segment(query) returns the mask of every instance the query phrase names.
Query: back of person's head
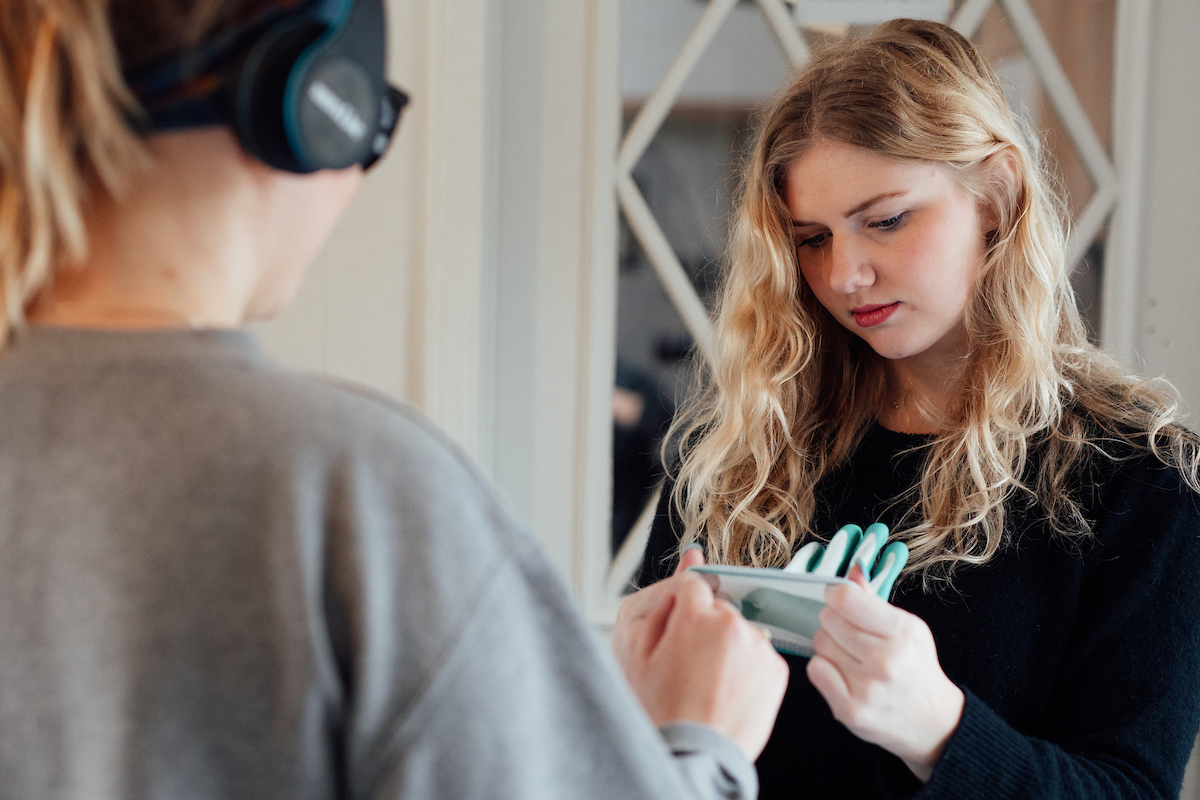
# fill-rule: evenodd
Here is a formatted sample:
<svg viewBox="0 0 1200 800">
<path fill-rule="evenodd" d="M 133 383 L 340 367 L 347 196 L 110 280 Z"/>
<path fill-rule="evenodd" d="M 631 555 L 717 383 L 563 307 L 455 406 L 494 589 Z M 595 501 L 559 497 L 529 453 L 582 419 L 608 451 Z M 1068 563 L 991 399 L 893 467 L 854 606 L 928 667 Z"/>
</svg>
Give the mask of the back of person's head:
<svg viewBox="0 0 1200 800">
<path fill-rule="evenodd" d="M 23 308 L 59 266 L 82 258 L 86 244 L 83 209 L 89 197 L 100 192 L 117 193 L 145 156 L 135 124 L 141 112 L 123 77 L 125 73 L 186 51 L 265 4 L 260 0 L 8 0 L 0 6 L 0 286 L 0 341 L 23 320 Z"/>
<path fill-rule="evenodd" d="M 0 208 L 0 269 L 5 302 L 0 305 L 0 343 L 10 329 L 22 325 L 22 311 L 55 270 L 84 258 L 88 198 L 117 199 L 138 165 L 182 164 L 182 156 L 149 161 L 142 139 L 152 133 L 226 128 L 249 159 L 238 166 L 305 175 L 325 170 L 368 169 L 386 152 L 407 97 L 386 82 L 386 28 L 382 0 L 17 0 L 4 6 L 0 71 L 0 167 L 4 193 Z M 189 162 L 222 157 L 202 148 L 183 147 Z"/>
</svg>

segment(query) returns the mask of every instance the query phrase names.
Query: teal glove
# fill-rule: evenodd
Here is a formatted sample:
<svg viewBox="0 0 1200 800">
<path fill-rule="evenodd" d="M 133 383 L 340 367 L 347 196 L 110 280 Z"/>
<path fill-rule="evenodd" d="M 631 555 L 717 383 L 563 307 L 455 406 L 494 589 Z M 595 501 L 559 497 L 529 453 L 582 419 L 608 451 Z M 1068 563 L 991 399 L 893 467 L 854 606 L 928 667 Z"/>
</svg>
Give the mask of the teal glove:
<svg viewBox="0 0 1200 800">
<path fill-rule="evenodd" d="M 711 565 L 700 565 L 689 569 L 718 578 L 717 588 L 738 607 L 746 619 L 761 625 L 771 633 L 772 645 L 781 652 L 806 658 L 813 654 L 812 638 L 820 628 L 820 610 L 825 607 L 824 592 L 827 585 L 845 578 L 855 563 L 861 564 L 870 591 L 888 601 L 895 581 L 908 559 L 908 549 L 903 542 L 897 541 L 887 544 L 888 530 L 886 525 L 876 523 L 869 526 L 865 533 L 856 525 L 847 525 L 838 530 L 827 547 L 813 541 L 800 549 L 785 569 Z"/>
<path fill-rule="evenodd" d="M 837 531 L 827 547 L 815 542 L 810 542 L 799 549 L 783 572 L 796 572 L 829 577 L 846 577 L 855 562 L 861 565 L 864 575 L 869 578 L 869 589 L 885 600 L 889 599 L 895 581 L 907 561 L 909 551 L 903 542 L 895 541 L 884 546 L 889 532 L 887 526 L 878 522 L 868 526 L 865 533 L 859 526 L 852 524 L 845 525 Z"/>
</svg>

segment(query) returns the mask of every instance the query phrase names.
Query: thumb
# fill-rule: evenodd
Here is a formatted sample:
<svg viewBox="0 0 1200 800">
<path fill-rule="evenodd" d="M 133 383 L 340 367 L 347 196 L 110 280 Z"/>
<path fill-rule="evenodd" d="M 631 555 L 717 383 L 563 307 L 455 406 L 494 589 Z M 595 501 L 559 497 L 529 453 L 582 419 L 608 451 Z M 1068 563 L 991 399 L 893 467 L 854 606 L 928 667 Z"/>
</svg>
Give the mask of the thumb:
<svg viewBox="0 0 1200 800">
<path fill-rule="evenodd" d="M 693 544 L 688 546 L 682 554 L 677 568 L 675 574 L 681 573 L 693 566 L 703 565 L 705 561 L 702 548 L 698 545 Z"/>
<path fill-rule="evenodd" d="M 852 566 L 846 578 L 865 590 L 870 591 L 869 582 L 860 563 L 855 562 Z"/>
</svg>

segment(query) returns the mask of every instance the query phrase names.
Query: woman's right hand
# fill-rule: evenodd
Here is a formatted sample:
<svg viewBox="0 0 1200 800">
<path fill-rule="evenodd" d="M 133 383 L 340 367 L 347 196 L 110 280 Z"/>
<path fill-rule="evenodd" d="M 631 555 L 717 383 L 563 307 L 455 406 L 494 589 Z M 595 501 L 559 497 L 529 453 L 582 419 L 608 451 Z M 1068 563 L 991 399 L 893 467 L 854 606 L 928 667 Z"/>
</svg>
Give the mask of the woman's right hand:
<svg viewBox="0 0 1200 800">
<path fill-rule="evenodd" d="M 656 726 L 679 722 L 699 722 L 733 739 L 753 762 L 766 745 L 788 681 L 788 666 L 759 628 L 747 622 L 727 600 L 717 598 L 707 581 L 699 574 L 687 572 L 688 567 L 704 563 L 698 548 L 684 553 L 674 576 L 633 594 L 622 603 L 614 629 L 613 651 L 626 677 Z"/>
<path fill-rule="evenodd" d="M 859 738 L 878 745 L 902 759 L 919 780 L 927 781 L 961 718 L 965 699 L 962 691 L 942 672 L 930 628 L 919 617 L 893 606 L 870 590 L 861 567 L 855 564 L 848 577 L 857 585 L 826 588 L 826 605 L 820 616 L 822 626 L 812 640 L 816 652 L 807 665 L 807 677 L 829 705 L 833 716 Z"/>
</svg>

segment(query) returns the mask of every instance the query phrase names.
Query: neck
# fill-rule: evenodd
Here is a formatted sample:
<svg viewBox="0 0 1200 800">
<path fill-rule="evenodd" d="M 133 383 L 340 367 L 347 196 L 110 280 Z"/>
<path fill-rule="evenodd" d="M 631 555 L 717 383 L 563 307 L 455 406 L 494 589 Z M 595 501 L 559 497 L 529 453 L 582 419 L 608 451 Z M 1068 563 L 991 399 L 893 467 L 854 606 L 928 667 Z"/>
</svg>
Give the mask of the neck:
<svg viewBox="0 0 1200 800">
<path fill-rule="evenodd" d="M 967 365 L 966 358 L 958 358 L 931 364 L 908 360 L 889 362 L 887 399 L 879 414 L 880 423 L 892 430 L 908 433 L 937 433 L 942 428 L 935 419 L 949 414 L 953 409 Z"/>
<path fill-rule="evenodd" d="M 88 240 L 87 254 L 82 263 L 58 271 L 28 309 L 30 323 L 93 327 L 165 328 L 178 327 L 237 327 L 253 315 L 257 286 L 265 268 L 261 246 L 266 204 L 263 181 L 229 134 L 220 128 L 151 137 L 147 144 L 151 158 L 150 167 L 135 173 L 119 199 L 98 187 L 84 211 Z"/>
</svg>

